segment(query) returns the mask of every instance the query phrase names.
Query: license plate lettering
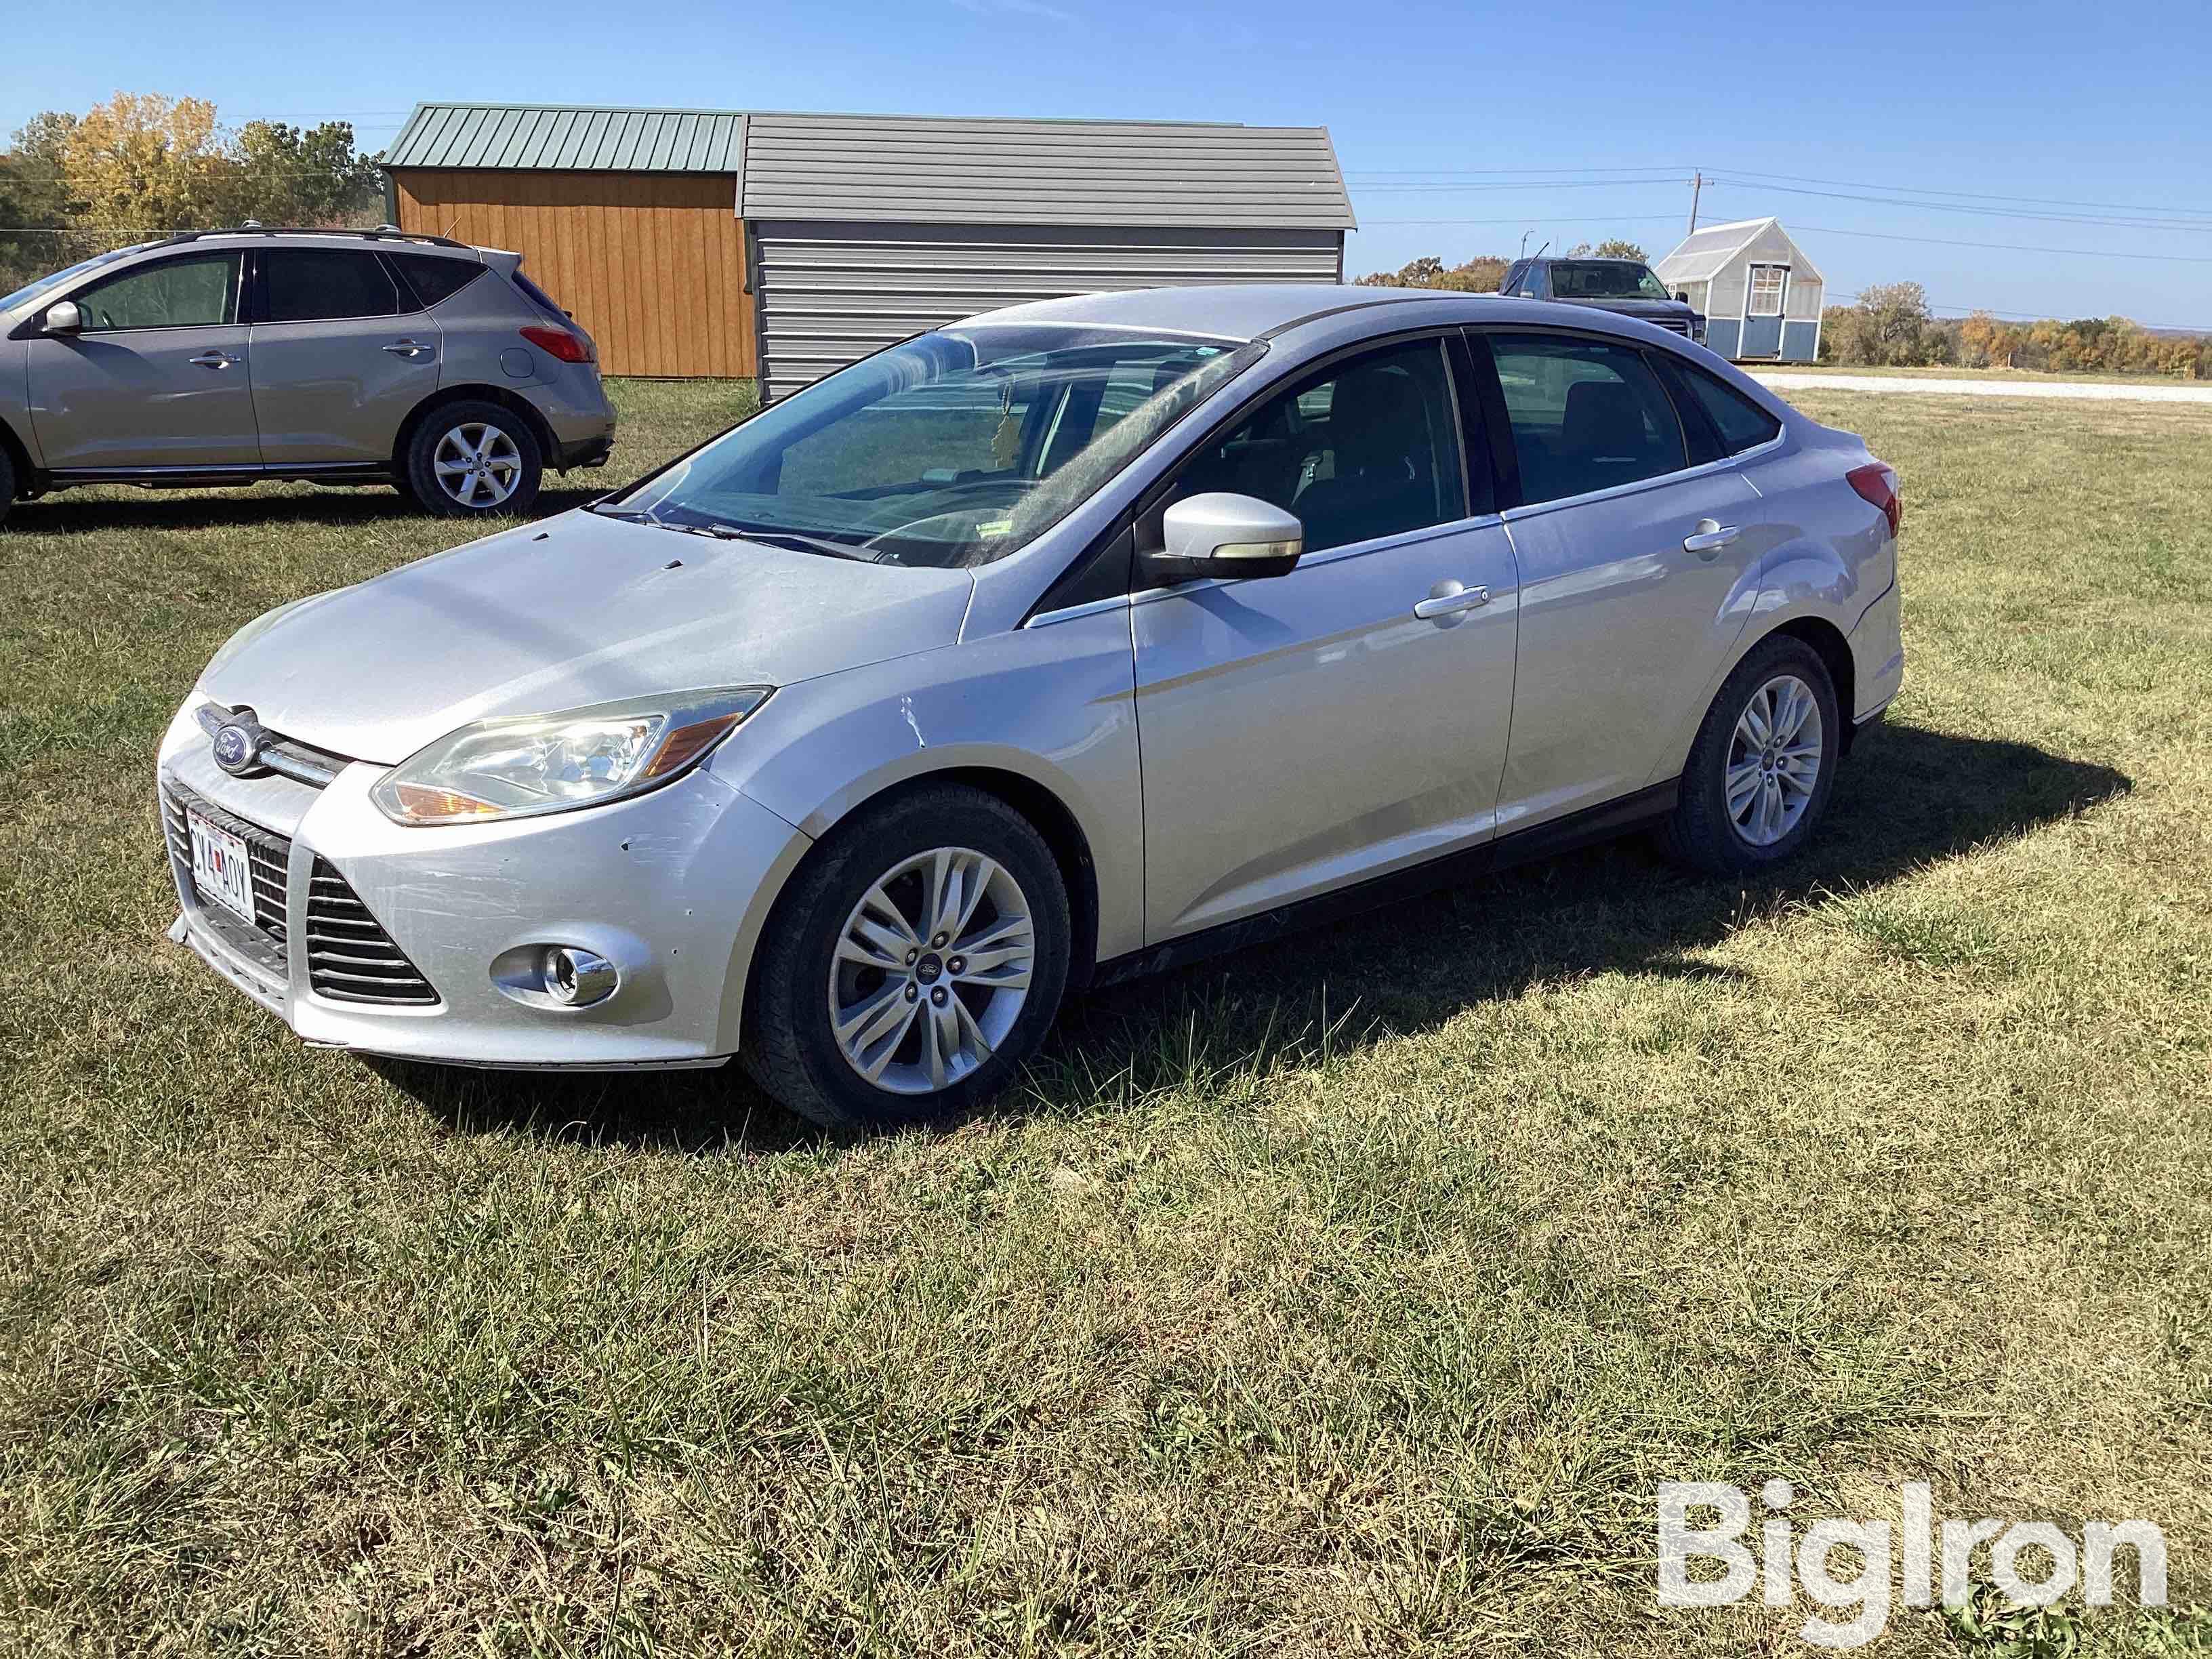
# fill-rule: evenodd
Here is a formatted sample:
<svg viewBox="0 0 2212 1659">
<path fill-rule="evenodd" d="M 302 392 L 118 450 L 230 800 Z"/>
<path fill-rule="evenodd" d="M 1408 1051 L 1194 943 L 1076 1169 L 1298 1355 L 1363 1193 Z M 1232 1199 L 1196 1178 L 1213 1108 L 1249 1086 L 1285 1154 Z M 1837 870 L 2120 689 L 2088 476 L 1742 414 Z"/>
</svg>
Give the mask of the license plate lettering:
<svg viewBox="0 0 2212 1659">
<path fill-rule="evenodd" d="M 219 905 L 250 924 L 255 921 L 250 855 L 245 840 L 223 830 L 196 812 L 186 813 L 191 848 L 192 875 L 196 893 L 203 902 Z"/>
</svg>

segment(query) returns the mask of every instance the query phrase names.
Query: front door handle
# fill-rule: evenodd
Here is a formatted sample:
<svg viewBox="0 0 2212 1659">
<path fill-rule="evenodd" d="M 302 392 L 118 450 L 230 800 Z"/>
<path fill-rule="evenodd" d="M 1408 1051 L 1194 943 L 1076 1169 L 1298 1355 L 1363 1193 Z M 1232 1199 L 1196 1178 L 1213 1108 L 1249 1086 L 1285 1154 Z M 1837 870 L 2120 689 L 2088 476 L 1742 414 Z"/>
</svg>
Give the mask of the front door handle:
<svg viewBox="0 0 2212 1659">
<path fill-rule="evenodd" d="M 1684 539 L 1682 545 L 1685 550 L 1708 560 L 1737 539 L 1741 533 L 1740 526 L 1721 525 L 1712 518 L 1698 520 L 1694 532 Z"/>
<path fill-rule="evenodd" d="M 1486 605 L 1491 600 L 1490 591 L 1483 586 L 1468 586 L 1453 579 L 1437 583 L 1430 595 L 1414 605 L 1413 613 L 1417 619 L 1430 620 L 1449 617 Z"/>
<path fill-rule="evenodd" d="M 238 360 L 221 351 L 211 349 L 187 360 L 190 363 L 205 368 L 227 368 Z"/>
<path fill-rule="evenodd" d="M 411 356 L 432 349 L 428 345 L 409 339 L 403 339 L 383 345 L 381 349 L 393 354 Z"/>
</svg>

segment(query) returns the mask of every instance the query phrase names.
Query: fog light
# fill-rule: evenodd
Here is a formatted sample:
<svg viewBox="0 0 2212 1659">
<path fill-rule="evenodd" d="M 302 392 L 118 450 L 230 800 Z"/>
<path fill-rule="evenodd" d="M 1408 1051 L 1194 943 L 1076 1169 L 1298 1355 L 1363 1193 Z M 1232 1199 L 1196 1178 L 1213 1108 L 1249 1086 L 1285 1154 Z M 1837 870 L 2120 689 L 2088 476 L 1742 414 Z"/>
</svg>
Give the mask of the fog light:
<svg viewBox="0 0 2212 1659">
<path fill-rule="evenodd" d="M 563 1006 L 580 1007 L 593 1005 L 612 994 L 620 981 L 616 966 L 596 953 L 576 947 L 558 945 L 545 947 L 540 964 L 544 991 L 555 1002 Z"/>
</svg>

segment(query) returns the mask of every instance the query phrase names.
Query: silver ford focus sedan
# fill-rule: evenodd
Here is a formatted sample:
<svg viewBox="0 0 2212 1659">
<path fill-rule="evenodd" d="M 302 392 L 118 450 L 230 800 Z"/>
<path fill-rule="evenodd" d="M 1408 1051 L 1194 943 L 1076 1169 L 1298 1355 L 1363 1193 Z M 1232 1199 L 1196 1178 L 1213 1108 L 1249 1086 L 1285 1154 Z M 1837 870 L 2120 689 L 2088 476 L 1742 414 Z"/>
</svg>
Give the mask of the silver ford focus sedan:
<svg viewBox="0 0 2212 1659">
<path fill-rule="evenodd" d="M 1856 437 L 1812 422 L 1708 352 L 1642 322 L 1531 301 L 1363 288 L 1245 286 L 1113 294 L 1015 307 L 915 337 L 826 378 L 611 497 L 263 616 L 210 661 L 161 745 L 158 789 L 182 911 L 172 934 L 312 1043 L 491 1067 L 713 1066 L 736 1055 L 776 1098 L 824 1124 L 882 1125 L 961 1108 L 998 1091 L 1038 1045 L 1064 994 L 1518 859 L 1643 826 L 1694 868 L 1740 876 L 1789 858 L 1815 830 L 1841 758 L 1900 687 L 1897 480 Z"/>
</svg>

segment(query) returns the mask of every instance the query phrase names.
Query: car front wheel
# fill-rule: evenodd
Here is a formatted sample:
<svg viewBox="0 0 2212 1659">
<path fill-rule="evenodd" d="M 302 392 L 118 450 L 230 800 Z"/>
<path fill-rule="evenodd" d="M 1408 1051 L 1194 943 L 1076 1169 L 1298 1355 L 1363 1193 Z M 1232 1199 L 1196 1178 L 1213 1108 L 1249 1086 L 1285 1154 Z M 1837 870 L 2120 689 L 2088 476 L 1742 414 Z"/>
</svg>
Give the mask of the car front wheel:
<svg viewBox="0 0 2212 1659">
<path fill-rule="evenodd" d="M 432 410 L 421 420 L 408 441 L 402 469 L 410 492 L 425 511 L 453 517 L 500 516 L 526 514 L 535 502 L 542 477 L 543 453 L 530 424 L 499 404 L 474 400 L 453 403 Z"/>
<path fill-rule="evenodd" d="M 839 827 L 802 868 L 773 914 L 755 969 L 743 1059 L 757 1080 L 781 1103 L 824 1126 L 843 1129 L 880 1127 L 945 1115 L 983 1102 L 1005 1086 L 1040 1044 L 1067 981 L 1071 933 L 1067 893 L 1050 848 L 1028 821 L 998 798 L 962 785 L 919 787 Z"/>
<path fill-rule="evenodd" d="M 1778 863 L 1795 854 L 1811 836 L 1826 805 L 1840 749 L 1841 717 L 1832 679 L 1820 654 L 1801 639 L 1782 635 L 1760 642 L 1729 676 L 1705 719 L 1684 769 L 1676 808 L 1661 833 L 1665 849 L 1676 860 L 1712 874 L 1741 875 Z"/>
</svg>

